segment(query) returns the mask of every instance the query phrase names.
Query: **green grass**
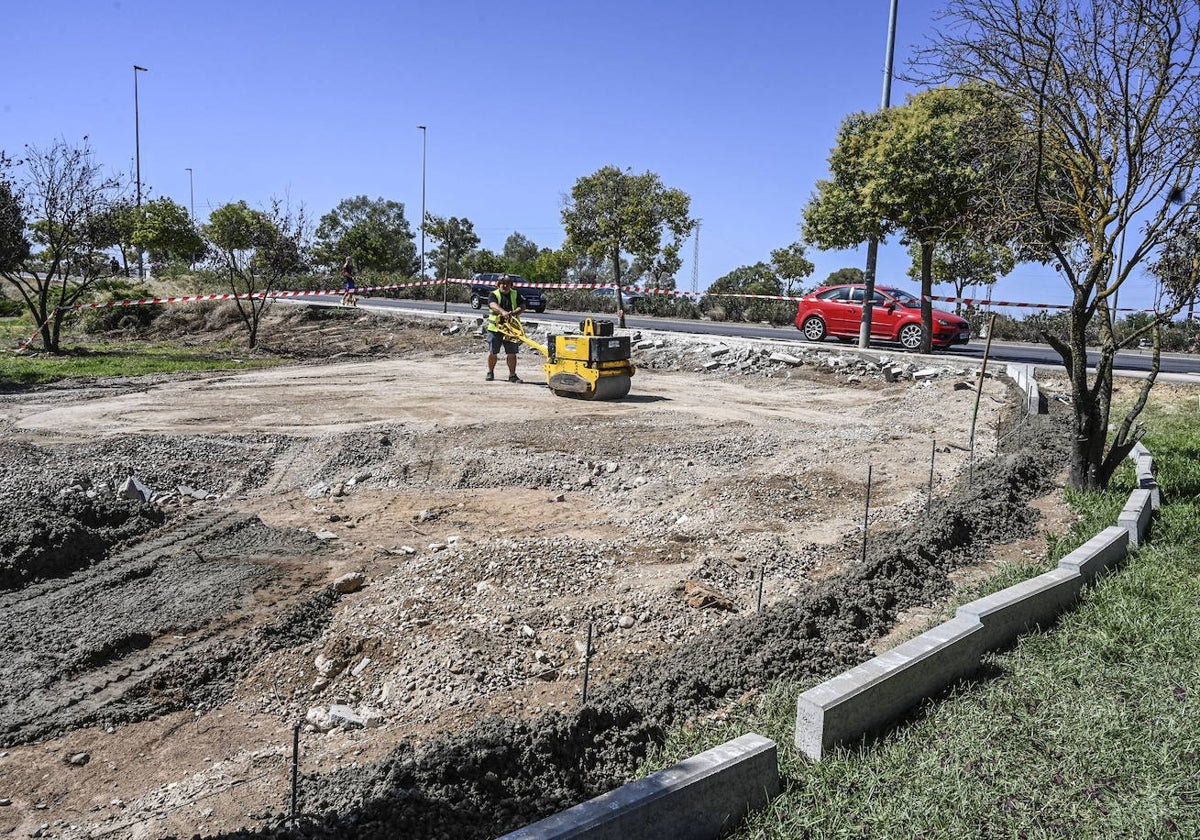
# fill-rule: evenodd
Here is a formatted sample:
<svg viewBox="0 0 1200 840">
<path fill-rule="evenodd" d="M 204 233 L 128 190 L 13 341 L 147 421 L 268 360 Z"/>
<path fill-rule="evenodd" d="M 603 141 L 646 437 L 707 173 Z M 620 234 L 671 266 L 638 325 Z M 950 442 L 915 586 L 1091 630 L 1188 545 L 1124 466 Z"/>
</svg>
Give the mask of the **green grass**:
<svg viewBox="0 0 1200 840">
<path fill-rule="evenodd" d="M 1153 524 L 1152 543 L 1086 593 L 1084 600 L 1049 632 L 1026 636 L 1011 650 L 989 656 L 983 674 L 920 709 L 910 719 L 871 742 L 837 750 L 818 765 L 807 760 L 792 747 L 796 696 L 808 685 L 780 685 L 724 720 L 677 732 L 654 762 L 655 769 L 753 730 L 777 741 L 786 791 L 767 808 L 752 815 L 735 838 L 1077 838 L 1082 839 L 1200 837 L 1200 423 L 1193 396 L 1190 412 L 1171 405 L 1147 412 L 1147 445 L 1155 455 L 1164 504 Z M 1078 527 L 1046 547 L 1048 564 L 1115 520 L 1133 482 L 1133 469 L 1123 467 L 1110 492 L 1095 495 L 1069 494 L 1069 502 L 1085 517 Z M 1008 569 L 984 587 L 993 590 L 1028 576 L 1027 570 Z"/>
<path fill-rule="evenodd" d="M 130 342 L 121 344 L 90 345 L 72 344 L 64 354 L 56 356 L 42 353 L 28 354 L 0 353 L 0 387 L 10 388 L 42 385 L 69 379 L 85 379 L 118 376 L 137 376 L 211 370 L 270 368 L 283 362 L 277 358 L 254 356 L 241 345 L 230 342 L 198 349 L 184 348 L 165 343 Z"/>
</svg>

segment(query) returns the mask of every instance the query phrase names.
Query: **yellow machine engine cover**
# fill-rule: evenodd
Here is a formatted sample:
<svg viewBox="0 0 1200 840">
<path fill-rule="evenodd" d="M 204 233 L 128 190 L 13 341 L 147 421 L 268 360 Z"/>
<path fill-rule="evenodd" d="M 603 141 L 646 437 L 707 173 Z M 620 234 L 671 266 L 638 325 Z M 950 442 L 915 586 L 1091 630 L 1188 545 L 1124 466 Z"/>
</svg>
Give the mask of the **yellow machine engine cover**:
<svg viewBox="0 0 1200 840">
<path fill-rule="evenodd" d="M 558 360 L 572 360 L 596 364 L 615 361 L 628 361 L 630 357 L 630 338 L 625 336 L 559 335 L 553 335 L 551 339 L 549 357 L 552 362 Z"/>
<path fill-rule="evenodd" d="M 635 369 L 630 360 L 630 340 L 628 336 L 596 335 L 551 335 L 545 368 L 548 386 L 554 393 L 564 396 L 574 396 L 589 399 L 618 399 L 628 394 Z"/>
</svg>

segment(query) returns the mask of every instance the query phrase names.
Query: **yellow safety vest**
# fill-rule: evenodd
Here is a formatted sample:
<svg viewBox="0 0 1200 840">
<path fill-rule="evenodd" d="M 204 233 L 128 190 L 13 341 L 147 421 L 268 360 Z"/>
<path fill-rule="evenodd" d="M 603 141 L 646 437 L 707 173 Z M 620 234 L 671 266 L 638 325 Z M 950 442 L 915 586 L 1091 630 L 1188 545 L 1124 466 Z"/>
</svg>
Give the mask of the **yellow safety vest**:
<svg viewBox="0 0 1200 840">
<path fill-rule="evenodd" d="M 509 293 L 511 296 L 511 305 L 504 307 L 501 290 L 495 288 L 490 297 L 498 304 L 509 311 L 515 311 L 519 304 L 520 300 L 517 291 L 513 288 Z M 493 311 L 489 313 L 488 324 L 488 330 L 492 332 L 499 332 L 499 316 Z"/>
</svg>

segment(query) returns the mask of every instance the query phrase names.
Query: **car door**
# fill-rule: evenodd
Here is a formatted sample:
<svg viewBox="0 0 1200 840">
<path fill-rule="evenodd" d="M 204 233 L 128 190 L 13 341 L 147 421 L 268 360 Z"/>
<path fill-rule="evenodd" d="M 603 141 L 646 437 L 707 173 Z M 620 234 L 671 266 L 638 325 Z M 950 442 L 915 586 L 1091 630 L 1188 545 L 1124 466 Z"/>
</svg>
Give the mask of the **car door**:
<svg viewBox="0 0 1200 840">
<path fill-rule="evenodd" d="M 878 290 L 874 290 L 872 310 L 871 335 L 875 338 L 891 338 L 895 336 L 902 314 L 902 309 L 893 298 Z"/>
<path fill-rule="evenodd" d="M 839 303 L 836 329 L 830 331 L 843 337 L 858 335 L 861 326 L 862 312 L 862 302 L 864 298 L 864 287 L 856 286 L 849 288 L 847 298 Z"/>
<path fill-rule="evenodd" d="M 825 322 L 827 333 L 833 335 L 846 334 L 847 324 L 856 318 L 861 312 L 861 308 L 852 304 L 850 298 L 853 291 L 853 287 L 844 286 L 831 289 L 818 295 L 819 304 L 816 310 Z"/>
</svg>

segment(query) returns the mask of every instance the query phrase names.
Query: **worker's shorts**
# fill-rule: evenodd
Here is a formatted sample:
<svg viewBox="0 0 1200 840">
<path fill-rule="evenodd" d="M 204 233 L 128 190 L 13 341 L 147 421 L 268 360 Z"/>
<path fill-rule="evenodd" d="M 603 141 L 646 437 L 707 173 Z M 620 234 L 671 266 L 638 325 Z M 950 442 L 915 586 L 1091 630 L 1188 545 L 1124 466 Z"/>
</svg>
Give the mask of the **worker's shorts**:
<svg viewBox="0 0 1200 840">
<path fill-rule="evenodd" d="M 493 355 L 499 355 L 502 346 L 506 354 L 513 355 L 517 354 L 520 342 L 506 338 L 501 333 L 489 330 L 487 333 L 487 344 L 489 353 Z"/>
</svg>

